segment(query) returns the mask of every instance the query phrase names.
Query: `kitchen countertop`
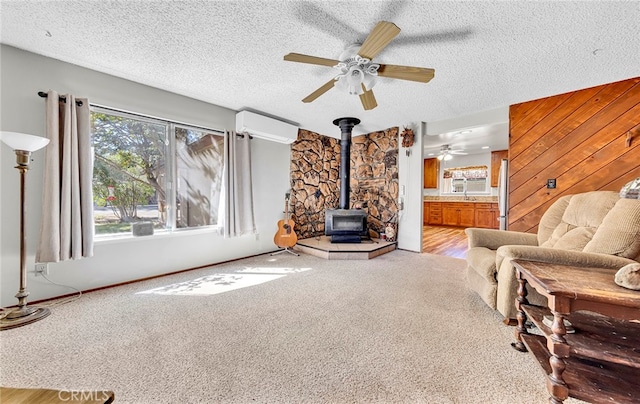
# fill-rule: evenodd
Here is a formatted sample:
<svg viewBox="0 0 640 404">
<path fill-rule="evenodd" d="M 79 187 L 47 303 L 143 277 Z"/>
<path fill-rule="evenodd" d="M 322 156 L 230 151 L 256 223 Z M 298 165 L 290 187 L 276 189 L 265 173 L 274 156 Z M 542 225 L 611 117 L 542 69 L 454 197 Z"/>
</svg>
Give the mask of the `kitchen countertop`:
<svg viewBox="0 0 640 404">
<path fill-rule="evenodd" d="M 491 196 L 471 196 L 466 199 L 464 197 L 454 196 L 423 196 L 423 202 L 453 202 L 476 203 L 498 203 L 498 198 Z"/>
</svg>

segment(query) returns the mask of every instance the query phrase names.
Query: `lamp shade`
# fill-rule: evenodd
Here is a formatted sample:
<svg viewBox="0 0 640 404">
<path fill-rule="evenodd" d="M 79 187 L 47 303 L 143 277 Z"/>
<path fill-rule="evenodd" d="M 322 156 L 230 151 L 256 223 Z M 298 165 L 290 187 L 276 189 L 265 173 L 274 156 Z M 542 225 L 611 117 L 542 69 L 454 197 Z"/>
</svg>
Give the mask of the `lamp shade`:
<svg viewBox="0 0 640 404">
<path fill-rule="evenodd" d="M 21 150 L 31 152 L 38 150 L 44 147 L 49 143 L 49 139 L 43 137 L 21 133 L 14 132 L 0 131 L 0 140 L 14 150 Z"/>
</svg>

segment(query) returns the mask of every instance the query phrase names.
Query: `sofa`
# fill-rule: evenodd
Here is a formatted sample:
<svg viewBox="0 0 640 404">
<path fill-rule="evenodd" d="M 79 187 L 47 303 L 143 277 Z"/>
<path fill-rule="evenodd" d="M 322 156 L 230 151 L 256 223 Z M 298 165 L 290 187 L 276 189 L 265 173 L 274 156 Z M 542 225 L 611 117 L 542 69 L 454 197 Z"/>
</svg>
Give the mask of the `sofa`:
<svg viewBox="0 0 640 404">
<path fill-rule="evenodd" d="M 593 191 L 584 193 L 564 196 L 555 201 L 541 217 L 536 234 L 521 232 L 474 228 L 464 229 L 468 238 L 467 267 L 467 286 L 477 293 L 488 306 L 500 312 L 505 318 L 505 323 L 512 324 L 516 316 L 515 301 L 518 285 L 511 260 L 519 259 L 589 267 L 602 267 L 616 269 L 640 261 L 640 200 L 623 198 L 615 191 Z M 529 303 L 547 306 L 547 301 L 532 288 L 527 288 Z"/>
</svg>

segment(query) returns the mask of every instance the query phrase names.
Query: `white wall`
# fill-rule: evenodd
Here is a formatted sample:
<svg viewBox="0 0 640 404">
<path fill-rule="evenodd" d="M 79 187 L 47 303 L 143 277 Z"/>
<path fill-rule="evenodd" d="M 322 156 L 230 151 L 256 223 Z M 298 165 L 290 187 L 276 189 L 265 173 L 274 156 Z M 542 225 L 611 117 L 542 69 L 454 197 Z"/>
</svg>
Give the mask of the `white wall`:
<svg viewBox="0 0 640 404">
<path fill-rule="evenodd" d="M 209 231 L 198 231 L 114 241 L 97 241 L 93 258 L 50 264 L 50 278 L 56 282 L 85 290 L 276 250 L 272 240 L 277 228 L 276 222 L 281 218 L 285 191 L 289 188 L 290 146 L 254 138 L 252 145 L 255 215 L 259 234 L 230 239 L 225 239 Z M 21 132 L 44 136 L 44 100 L 37 95 L 38 91 L 54 90 L 88 98 L 92 103 L 217 129 L 235 129 L 235 111 L 199 101 L 2 45 L 0 49 L 0 82 L 2 90 L 0 100 L 0 130 Z M 19 201 L 18 197 L 19 181 L 18 171 L 14 169 L 15 153 L 3 144 L 0 149 L 0 303 L 3 307 L 15 304 L 17 300 L 13 296 L 19 288 Z M 31 301 L 72 293 L 70 289 L 51 285 L 42 278 L 33 276 L 34 257 L 40 223 L 44 151 L 34 152 L 27 180 L 27 212 L 26 217 L 28 288 Z"/>
<path fill-rule="evenodd" d="M 422 142 L 425 124 L 418 122 L 399 126 L 400 133 L 405 126 L 414 129 L 414 145 L 410 148 L 401 147 L 402 137 L 398 139 L 399 149 L 398 161 L 399 183 L 399 198 L 403 205 L 398 218 L 398 248 L 411 251 L 420 252 L 422 248 L 422 223 L 423 201 L 422 195 L 423 179 L 423 171 Z"/>
<path fill-rule="evenodd" d="M 437 121 L 428 122 L 426 126 L 424 134 L 430 136 L 460 130 L 509 121 L 509 106 L 505 106 L 498 108 L 479 112 L 463 116 Z"/>
</svg>

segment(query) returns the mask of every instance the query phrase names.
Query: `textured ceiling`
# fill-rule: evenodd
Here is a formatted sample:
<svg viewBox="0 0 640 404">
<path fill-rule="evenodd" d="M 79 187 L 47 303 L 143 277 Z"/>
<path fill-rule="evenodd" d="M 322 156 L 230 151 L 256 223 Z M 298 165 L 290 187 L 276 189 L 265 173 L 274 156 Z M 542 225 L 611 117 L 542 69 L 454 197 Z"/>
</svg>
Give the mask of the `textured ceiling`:
<svg viewBox="0 0 640 404">
<path fill-rule="evenodd" d="M 362 119 L 353 134 L 369 132 L 411 122 L 441 120 L 624 79 L 640 76 L 640 1 L 470 1 L 258 1 L 1 1 L 1 42 L 5 44 L 236 110 L 249 109 L 282 119 L 324 135 L 339 137 L 339 129 L 331 123 L 336 117 L 353 116 Z M 380 78 L 374 90 L 379 107 L 364 112 L 358 98 L 332 89 L 312 103 L 304 104 L 300 100 L 336 75 L 331 68 L 283 61 L 284 54 L 294 52 L 334 59 L 350 44 L 361 43 L 379 20 L 391 21 L 401 28 L 400 34 L 375 58 L 374 62 L 435 68 L 435 78 L 428 84 Z"/>
</svg>

